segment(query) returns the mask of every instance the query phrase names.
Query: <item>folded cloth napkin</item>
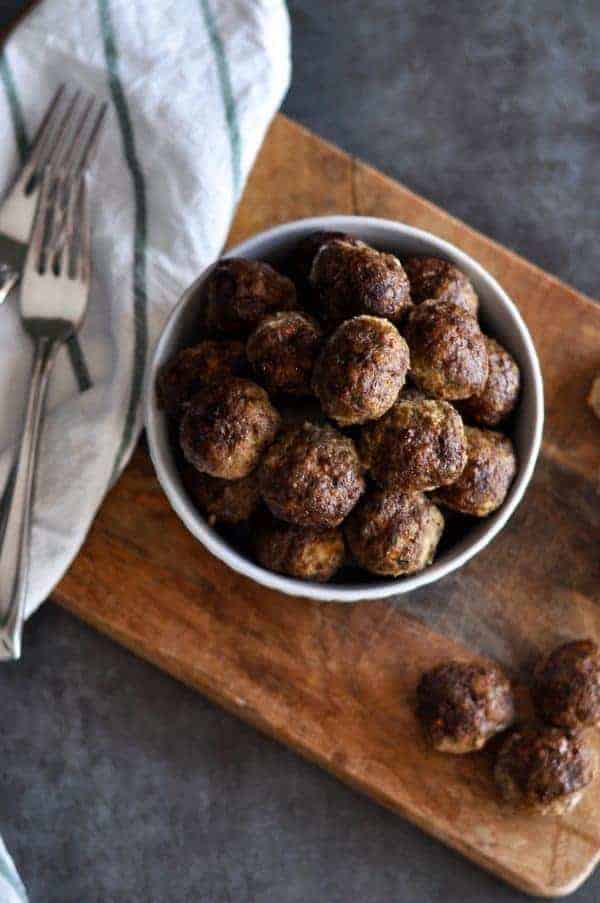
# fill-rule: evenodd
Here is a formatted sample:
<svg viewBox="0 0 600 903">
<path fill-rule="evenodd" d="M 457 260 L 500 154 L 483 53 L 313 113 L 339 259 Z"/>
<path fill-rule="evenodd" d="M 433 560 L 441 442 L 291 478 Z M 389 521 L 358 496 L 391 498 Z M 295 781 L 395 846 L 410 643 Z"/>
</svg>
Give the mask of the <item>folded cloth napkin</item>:
<svg viewBox="0 0 600 903">
<path fill-rule="evenodd" d="M 0 899 L 1 903 L 26 903 L 27 897 L 24 887 L 19 877 L 12 859 L 0 837 Z"/>
<path fill-rule="evenodd" d="M 164 320 L 185 287 L 221 251 L 239 195 L 267 128 L 287 89 L 290 74 L 289 25 L 284 0 L 46 0 L 26 17 L 10 38 L 0 58 L 0 119 L 5 125 L 0 150 L 0 171 L 6 188 L 27 151 L 27 144 L 57 86 L 63 82 L 84 88 L 109 101 L 110 107 L 104 136 L 90 181 L 93 233 L 94 275 L 87 317 L 78 338 L 78 356 L 61 351 L 54 370 L 41 446 L 33 523 L 31 569 L 25 609 L 30 615 L 52 590 L 79 550 L 105 493 L 126 464 L 141 429 L 141 398 L 147 361 Z M 0 432 L 3 452 L 0 456 L 0 479 L 7 480 L 18 435 L 31 366 L 31 345 L 20 326 L 13 299 L 0 310 Z M 0 849 L 0 880 L 14 877 L 14 870 Z M 13 881 L 15 899 L 25 899 L 18 883 Z"/>
<path fill-rule="evenodd" d="M 26 17 L 10 38 L 0 59 L 0 119 L 5 125 L 0 150 L 0 171 L 7 187 L 48 102 L 61 81 L 84 88 L 111 103 L 105 132 L 90 180 L 93 233 L 94 275 L 87 317 L 78 338 L 80 361 L 62 351 L 54 372 L 42 440 L 34 511 L 31 567 L 26 609 L 30 615 L 52 590 L 79 550 L 105 493 L 126 464 L 141 429 L 141 400 L 146 364 L 160 328 L 184 288 L 220 253 L 246 177 L 269 124 L 285 93 L 290 75 L 289 24 L 284 0 L 45 0 Z M 0 431 L 3 453 L 0 457 L 0 478 L 7 479 L 19 430 L 31 365 L 31 343 L 21 328 L 13 299 L 0 310 Z"/>
</svg>

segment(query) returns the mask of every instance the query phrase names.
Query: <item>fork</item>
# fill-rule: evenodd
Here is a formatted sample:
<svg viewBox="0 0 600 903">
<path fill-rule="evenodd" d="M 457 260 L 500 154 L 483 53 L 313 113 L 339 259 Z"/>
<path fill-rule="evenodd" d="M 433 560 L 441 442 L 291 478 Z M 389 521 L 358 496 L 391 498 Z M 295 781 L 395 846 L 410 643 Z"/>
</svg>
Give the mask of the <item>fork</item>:
<svg viewBox="0 0 600 903">
<path fill-rule="evenodd" d="M 107 103 L 99 104 L 92 95 L 87 97 L 79 89 L 70 96 L 64 83 L 57 90 L 48 107 L 35 137 L 27 159 L 14 181 L 0 208 L 0 305 L 4 302 L 18 281 L 24 261 L 36 207 L 41 176 L 46 166 L 50 166 L 65 179 L 74 178 L 88 168 L 99 139 L 107 109 Z"/>
<path fill-rule="evenodd" d="M 37 201 L 41 174 L 46 165 L 51 165 L 56 169 L 70 170 L 72 176 L 89 168 L 98 144 L 108 104 L 101 104 L 80 90 L 70 90 L 63 84 L 56 91 L 44 115 L 24 165 L 17 174 L 8 193 L 0 206 L 0 305 L 6 300 L 19 280 L 24 262 Z M 80 390 L 89 388 L 90 380 L 85 361 L 74 335 L 66 346 Z"/>
<path fill-rule="evenodd" d="M 30 546 L 31 516 L 39 436 L 50 373 L 58 349 L 80 326 L 86 310 L 91 274 L 90 229 L 87 211 L 85 173 L 77 169 L 74 178 L 64 178 L 65 171 L 73 175 L 73 169 L 45 168 L 38 191 L 38 200 L 30 242 L 23 271 L 20 298 L 21 323 L 34 342 L 34 363 L 19 450 L 5 499 L 5 514 L 0 530 L 0 660 L 19 659 L 21 652 L 21 641 Z"/>
</svg>

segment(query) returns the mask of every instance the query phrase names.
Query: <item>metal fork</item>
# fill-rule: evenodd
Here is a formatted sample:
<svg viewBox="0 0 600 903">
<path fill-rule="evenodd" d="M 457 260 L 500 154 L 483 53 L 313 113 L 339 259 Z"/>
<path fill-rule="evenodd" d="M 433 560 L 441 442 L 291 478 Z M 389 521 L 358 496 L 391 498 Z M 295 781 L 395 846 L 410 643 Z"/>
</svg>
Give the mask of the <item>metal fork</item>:
<svg viewBox="0 0 600 903">
<path fill-rule="evenodd" d="M 56 92 L 45 114 L 37 133 L 25 164 L 17 175 L 0 208 L 0 305 L 4 302 L 20 278 L 36 208 L 41 177 L 45 167 L 50 166 L 64 179 L 75 178 L 88 168 L 99 140 L 108 104 L 99 104 L 93 96 L 85 96 L 82 91 L 68 92 L 65 85 L 61 85 Z"/>
<path fill-rule="evenodd" d="M 85 174 L 78 170 L 74 178 L 64 179 L 64 171 L 48 167 L 42 177 L 32 233 L 22 278 L 20 312 L 23 325 L 34 342 L 34 363 L 19 450 L 5 500 L 5 513 L 0 533 L 0 660 L 19 659 L 20 653 L 29 555 L 34 478 L 44 405 L 51 369 L 58 349 L 80 326 L 86 310 L 91 274 L 90 230 L 85 193 Z"/>
</svg>

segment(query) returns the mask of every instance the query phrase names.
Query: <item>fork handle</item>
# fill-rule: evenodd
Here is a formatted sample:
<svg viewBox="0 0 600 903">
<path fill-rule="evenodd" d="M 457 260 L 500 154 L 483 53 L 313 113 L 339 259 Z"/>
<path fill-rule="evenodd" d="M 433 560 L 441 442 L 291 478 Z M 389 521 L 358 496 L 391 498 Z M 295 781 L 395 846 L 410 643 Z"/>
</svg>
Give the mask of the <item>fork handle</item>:
<svg viewBox="0 0 600 903">
<path fill-rule="evenodd" d="M 31 530 L 31 514 L 40 430 L 50 373 L 57 349 L 60 343 L 47 337 L 40 337 L 35 340 L 34 363 L 18 453 L 4 498 L 4 514 L 0 528 L 0 660 L 20 659 L 25 597 L 27 584 Z"/>
<path fill-rule="evenodd" d="M 19 280 L 20 276 L 20 270 L 6 263 L 0 263 L 0 305 L 4 303 Z"/>
</svg>

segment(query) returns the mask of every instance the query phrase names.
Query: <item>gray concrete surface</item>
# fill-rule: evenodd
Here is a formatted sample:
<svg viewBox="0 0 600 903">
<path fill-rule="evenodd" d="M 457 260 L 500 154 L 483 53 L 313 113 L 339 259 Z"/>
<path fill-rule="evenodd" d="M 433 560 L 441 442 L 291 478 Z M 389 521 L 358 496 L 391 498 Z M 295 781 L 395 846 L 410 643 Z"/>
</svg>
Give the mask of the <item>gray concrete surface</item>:
<svg viewBox="0 0 600 903">
<path fill-rule="evenodd" d="M 26 628 L 24 661 L 0 668 L 3 720 L 0 778 L 0 830 L 14 855 L 34 903 L 226 903 L 348 903 L 438 903 L 508 903 L 525 899 L 413 828 L 229 716 L 54 607 L 46 606 Z M 589 293 L 598 295 L 600 260 L 596 247 L 600 188 L 598 165 L 600 126 L 600 7 L 595 1 L 477 2 L 291 0 L 295 45 L 295 77 L 285 111 Z M 600 900 L 599 874 L 570 899 L 584 903 Z M 3 20 L 21 4 L 0 3 Z"/>
<path fill-rule="evenodd" d="M 600 179 L 597 174 L 600 146 L 600 4 L 595 0 L 496 0 L 490 3 L 479 0 L 383 0 L 328 2 L 291 0 L 295 38 L 295 78 L 284 109 L 321 134 L 397 178 L 457 216 L 595 297 L 600 296 L 600 256 L 595 252 L 600 221 Z"/>
</svg>

